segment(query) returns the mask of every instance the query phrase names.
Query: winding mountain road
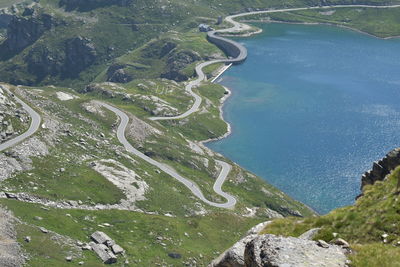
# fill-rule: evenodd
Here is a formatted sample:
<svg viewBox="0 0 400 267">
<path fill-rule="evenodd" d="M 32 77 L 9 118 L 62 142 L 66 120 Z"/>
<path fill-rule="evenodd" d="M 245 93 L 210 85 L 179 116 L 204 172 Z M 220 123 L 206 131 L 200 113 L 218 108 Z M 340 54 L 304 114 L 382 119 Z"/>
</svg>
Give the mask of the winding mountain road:
<svg viewBox="0 0 400 267">
<path fill-rule="evenodd" d="M 190 180 L 185 178 L 172 169 L 166 165 L 156 161 L 146 155 L 133 147 L 127 140 L 125 136 L 126 127 L 128 126 L 129 120 L 128 115 L 120 110 L 106 103 L 98 102 L 102 106 L 115 113 L 120 119 L 120 123 L 117 130 L 117 137 L 120 142 L 125 148 L 129 152 L 140 158 L 163 171 L 177 180 L 183 184 L 198 198 L 204 202 L 212 206 L 220 208 L 229 208 L 233 207 L 236 203 L 236 199 L 232 196 L 222 191 L 221 187 L 225 180 L 231 169 L 231 165 L 221 161 L 215 161 L 220 165 L 222 169 L 215 183 L 213 188 L 215 192 L 223 197 L 227 200 L 225 203 L 218 203 L 210 201 L 204 197 L 203 193 L 195 183 Z"/>
<path fill-rule="evenodd" d="M 203 69 L 207 66 L 218 63 L 231 63 L 235 64 L 243 62 L 247 57 L 247 49 L 239 43 L 217 35 L 220 34 L 235 32 L 241 32 L 251 29 L 249 25 L 235 21 L 236 18 L 253 15 L 261 14 L 276 13 L 296 11 L 322 9 L 320 10 L 336 8 L 377 8 L 382 9 L 395 8 L 399 8 L 400 4 L 398 5 L 379 6 L 375 5 L 342 5 L 322 6 L 318 6 L 298 8 L 276 9 L 258 11 L 248 12 L 227 16 L 224 20 L 234 25 L 230 28 L 207 32 L 209 40 L 216 39 L 236 46 L 240 52 L 235 58 L 213 60 L 201 63 L 196 66 L 196 70 L 197 78 L 186 85 L 185 89 L 194 99 L 194 103 L 191 108 L 182 114 L 176 116 L 164 117 L 151 117 L 150 119 L 154 121 L 167 120 L 177 120 L 185 118 L 198 111 L 202 102 L 202 98 L 198 94 L 194 93 L 192 89 L 197 87 L 207 78 L 203 71 Z"/>
<path fill-rule="evenodd" d="M 219 44 L 224 44 L 235 48 L 235 54 L 233 58 L 213 60 L 201 63 L 196 66 L 197 79 L 190 82 L 186 85 L 185 90 L 194 97 L 194 104 L 190 109 L 181 115 L 170 117 L 155 117 L 149 118 L 154 121 L 163 120 L 175 120 L 182 119 L 198 111 L 202 103 L 202 99 L 198 94 L 194 93 L 192 89 L 199 86 L 206 78 L 202 68 L 217 63 L 228 63 L 237 64 L 243 62 L 247 57 L 247 51 L 245 47 L 234 41 L 217 35 L 223 33 L 244 31 L 251 28 L 248 25 L 234 21 L 235 18 L 251 15 L 270 13 L 297 11 L 305 10 L 318 9 L 345 8 L 378 8 L 382 9 L 389 8 L 398 8 L 400 5 L 381 6 L 363 5 L 335 5 L 333 6 L 323 6 L 269 10 L 242 13 L 226 17 L 225 20 L 233 25 L 231 28 L 208 32 L 208 38 L 211 42 Z M 213 190 L 219 195 L 226 199 L 226 203 L 217 203 L 206 199 L 198 186 L 193 182 L 188 179 L 183 177 L 166 165 L 152 159 L 133 147 L 127 140 L 125 136 L 125 131 L 129 121 L 129 117 L 122 111 L 106 103 L 99 102 L 99 104 L 115 113 L 121 120 L 117 130 L 117 137 L 126 150 L 173 177 L 183 184 L 197 197 L 204 202 L 212 206 L 222 208 L 232 208 L 237 202 L 235 198 L 222 190 L 222 186 L 231 170 L 232 166 L 225 162 L 217 160 L 215 162 L 221 166 L 221 171 L 213 186 Z M 20 103 L 25 110 L 31 115 L 31 123 L 29 129 L 22 134 L 4 143 L 0 144 L 0 151 L 6 150 L 34 134 L 40 128 L 41 119 L 40 115 L 20 99 L 15 96 L 16 101 Z M 1 87 L 10 94 L 12 94 L 6 86 Z"/>
<path fill-rule="evenodd" d="M 22 134 L 1 144 L 0 145 L 0 152 L 5 150 L 23 141 L 27 138 L 31 136 L 39 129 L 41 121 L 41 118 L 39 114 L 29 106 L 11 92 L 6 86 L 2 85 L 1 88 L 6 91 L 9 95 L 14 95 L 14 99 L 27 111 L 31 118 L 31 122 L 30 126 L 27 131 L 26 131 Z"/>
</svg>

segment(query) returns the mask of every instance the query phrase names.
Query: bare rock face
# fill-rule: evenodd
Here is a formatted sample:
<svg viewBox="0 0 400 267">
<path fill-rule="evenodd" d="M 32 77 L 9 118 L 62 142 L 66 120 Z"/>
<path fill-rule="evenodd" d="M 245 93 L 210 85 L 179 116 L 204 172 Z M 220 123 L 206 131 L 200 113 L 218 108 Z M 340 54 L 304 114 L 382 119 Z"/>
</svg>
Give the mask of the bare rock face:
<svg viewBox="0 0 400 267">
<path fill-rule="evenodd" d="M 346 257 L 344 251 L 338 246 L 326 244 L 322 247 L 318 242 L 292 237 L 284 237 L 266 234 L 258 236 L 251 240 L 246 246 L 244 256 L 245 263 L 244 266 L 249 267 L 318 267 L 322 266 L 329 267 L 346 267 Z"/>
<path fill-rule="evenodd" d="M 362 182 L 361 189 L 366 185 L 372 185 L 377 181 L 383 181 L 386 176 L 387 175 L 398 166 L 400 165 L 400 148 L 396 148 L 390 152 L 382 159 L 378 161 L 373 163 L 373 166 L 371 170 L 365 173 L 362 177 Z"/>
<path fill-rule="evenodd" d="M 111 66 L 110 66 L 108 70 L 107 71 L 107 81 L 111 82 L 120 83 L 127 83 L 133 80 L 133 76 L 132 75 L 127 73 L 127 72 L 124 68 L 128 66 L 124 64 L 115 64 Z"/>
<path fill-rule="evenodd" d="M 90 65 L 93 64 L 96 59 L 97 53 L 95 47 L 88 38 L 83 37 L 79 36 L 78 37 L 68 40 L 66 43 L 65 56 L 66 54 L 65 65 L 65 70 L 74 70 L 74 73 L 78 73 Z"/>
<path fill-rule="evenodd" d="M 188 80 L 189 77 L 185 74 L 180 71 L 193 62 L 201 60 L 201 58 L 199 54 L 193 51 L 189 50 L 181 50 L 179 51 L 173 51 L 168 57 L 167 61 L 168 71 L 162 74 L 161 77 L 164 78 L 171 80 L 174 80 L 178 82 Z"/>
<path fill-rule="evenodd" d="M 29 16 L 14 16 L 11 20 L 8 25 L 7 33 L 7 37 L 6 41 L 2 44 L 2 48 L 6 53 L 11 55 L 21 51 L 23 49 L 35 42 L 45 31 L 49 30 L 53 27 L 56 22 L 52 16 L 47 14 L 40 14 L 36 12 L 31 13 L 33 14 L 26 14 Z"/>
</svg>

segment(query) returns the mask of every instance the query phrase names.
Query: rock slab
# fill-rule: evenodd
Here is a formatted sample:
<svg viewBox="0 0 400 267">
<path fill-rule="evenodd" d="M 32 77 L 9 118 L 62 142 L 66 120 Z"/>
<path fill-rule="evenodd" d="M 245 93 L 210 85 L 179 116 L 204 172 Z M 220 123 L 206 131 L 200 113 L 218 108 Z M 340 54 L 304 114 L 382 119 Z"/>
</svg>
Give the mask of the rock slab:
<svg viewBox="0 0 400 267">
<path fill-rule="evenodd" d="M 100 257 L 103 262 L 103 263 L 108 264 L 116 263 L 117 262 L 117 258 L 114 253 L 111 252 L 106 245 L 102 244 L 96 244 L 92 242 L 90 245 L 93 251 Z"/>
<path fill-rule="evenodd" d="M 340 247 L 333 245 L 329 245 L 323 247 L 319 246 L 317 242 L 309 240 L 290 237 L 286 237 L 271 235 L 270 234 L 257 236 L 246 245 L 244 256 L 244 266 L 249 267 L 318 267 L 322 266 L 327 267 L 346 267 L 346 257 L 344 252 Z"/>
<path fill-rule="evenodd" d="M 108 242 L 112 241 L 112 240 L 108 235 L 103 232 L 99 231 L 95 231 L 91 236 L 91 239 L 97 243 L 100 244 L 106 244 Z"/>
</svg>

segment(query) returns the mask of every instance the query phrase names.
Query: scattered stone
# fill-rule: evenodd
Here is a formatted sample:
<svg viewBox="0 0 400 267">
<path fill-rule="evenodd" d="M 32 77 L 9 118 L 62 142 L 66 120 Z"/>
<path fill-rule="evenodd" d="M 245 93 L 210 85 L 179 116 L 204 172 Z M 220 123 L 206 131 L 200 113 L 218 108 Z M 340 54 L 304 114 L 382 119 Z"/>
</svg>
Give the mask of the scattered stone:
<svg viewBox="0 0 400 267">
<path fill-rule="evenodd" d="M 329 248 L 329 244 L 323 240 L 318 240 L 317 243 L 317 245 L 323 248 Z"/>
<path fill-rule="evenodd" d="M 35 216 L 34 219 L 35 220 L 39 221 L 43 220 L 43 218 L 39 216 Z"/>
<path fill-rule="evenodd" d="M 169 255 L 168 256 L 174 259 L 178 259 L 182 258 L 182 255 L 178 253 L 172 252 L 167 254 Z"/>
<path fill-rule="evenodd" d="M 43 233 L 48 233 L 49 232 L 46 228 L 42 227 L 39 227 L 40 231 Z"/>
<path fill-rule="evenodd" d="M 92 247 L 88 244 L 86 244 L 81 247 L 83 251 L 84 250 L 92 250 Z"/>
<path fill-rule="evenodd" d="M 72 261 L 72 257 L 71 256 L 67 256 L 65 259 L 66 261 L 71 262 Z"/>
<path fill-rule="evenodd" d="M 333 243 L 334 243 L 334 244 L 342 247 L 348 249 L 346 248 L 350 248 L 350 246 L 348 242 L 341 238 L 336 239 Z"/>
<path fill-rule="evenodd" d="M 26 236 L 24 239 L 25 241 L 29 243 L 31 241 L 31 237 L 30 236 Z"/>
<path fill-rule="evenodd" d="M 11 199 L 15 199 L 18 200 L 18 196 L 17 195 L 13 193 L 5 192 L 5 193 L 7 197 L 7 198 Z"/>
<path fill-rule="evenodd" d="M 82 261 L 77 264 L 82 265 L 85 263 Z"/>
</svg>

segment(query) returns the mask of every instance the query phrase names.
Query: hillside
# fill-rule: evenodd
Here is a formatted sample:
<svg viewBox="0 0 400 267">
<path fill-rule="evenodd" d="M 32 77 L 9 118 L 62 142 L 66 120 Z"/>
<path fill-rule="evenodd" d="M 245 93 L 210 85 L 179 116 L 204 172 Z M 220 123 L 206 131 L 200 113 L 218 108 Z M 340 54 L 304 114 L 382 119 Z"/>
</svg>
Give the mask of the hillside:
<svg viewBox="0 0 400 267">
<path fill-rule="evenodd" d="M 399 195 L 400 167 L 398 167 L 382 181 L 377 181 L 373 184 L 364 185 L 363 194 L 354 205 L 335 210 L 324 216 L 299 220 L 294 218 L 288 219 L 276 220 L 265 228 L 262 234 L 268 233 L 272 234 L 296 237 L 309 230 L 315 228 L 320 228 L 319 233 L 312 239 L 330 242 L 338 238 L 344 239 L 349 243 L 353 253 L 348 256 L 352 262 L 351 266 L 397 266 L 400 258 L 399 249 L 400 239 L 400 235 L 398 223 L 400 218 L 398 201 Z"/>
<path fill-rule="evenodd" d="M 29 116 L 18 102 L 18 97 L 40 115 L 39 130 L 24 141 L 0 151 L 0 238 L 5 241 L 0 246 L 4 266 L 20 266 L 24 261 L 29 266 L 104 266 L 92 249 L 107 244 L 105 251 L 113 250 L 118 256 L 116 266 L 205 266 L 221 252 L 243 236 L 250 227 L 267 220 L 295 216 L 286 220 L 277 220 L 266 230 L 275 233 L 293 235 L 317 226 L 324 226 L 319 238 L 328 241 L 331 233 L 336 230 L 363 254 L 375 249 L 386 251 L 389 243 L 397 244 L 396 225 L 387 229 L 376 217 L 371 223 L 377 226 L 370 238 L 358 239 L 350 232 L 357 228 L 359 235 L 372 230 L 361 223 L 367 213 L 355 208 L 346 208 L 321 217 L 313 217 L 315 212 L 218 153 L 209 150 L 201 141 L 222 137 L 229 130 L 228 125 L 222 120 L 220 105 L 230 93 L 223 87 L 206 80 L 192 90 L 202 98 L 199 110 L 180 120 L 151 120 L 153 116 L 169 117 L 181 114 L 191 108 L 195 101 L 185 88 L 194 78 L 196 65 L 207 60 L 228 58 L 223 52 L 207 41 L 206 34 L 198 32 L 198 24 L 205 23 L 222 28 L 228 24 L 216 25 L 217 17 L 246 10 L 350 3 L 375 4 L 392 4 L 400 1 L 325 1 L 191 0 L 187 1 L 123 0 L 60 0 L 0 1 L 0 43 L 0 145 L 28 130 Z M 384 190 L 392 190 L 397 171 L 388 180 L 366 188 L 364 197 L 360 198 L 356 206 L 366 207 L 383 195 Z M 380 30 L 392 35 L 398 33 L 393 21 L 399 9 L 380 11 L 375 20 L 391 15 Z M 104 105 L 110 105 L 128 117 L 129 122 L 122 132 L 135 153 L 122 143 L 119 128 L 123 120 Z M 221 190 L 235 199 L 237 204 L 224 208 L 217 207 L 227 200 L 215 188 L 216 181 L 226 173 Z M 389 211 L 395 200 L 394 193 L 378 207 L 387 209 L 390 223 L 396 218 L 395 209 Z M 89 245 L 97 231 L 105 232 L 113 241 Z M 205 68 L 207 77 L 213 76 L 224 64 L 215 64 Z M 383 232 L 394 237 L 382 245 L 378 238 Z M 353 27 L 364 18 L 347 12 L 354 20 Z M 170 173 L 176 173 L 192 183 L 187 185 Z M 318 22 L 320 13 L 311 13 L 311 17 Z M 370 206 L 367 211 L 375 212 L 378 206 Z M 353 261 L 357 263 L 363 259 L 355 257 Z M 370 32 L 379 33 L 378 29 L 372 28 Z M 340 228 L 343 220 L 347 228 Z"/>
<path fill-rule="evenodd" d="M 2 63 L 0 69 L 0 80 L 11 84 L 76 86 L 81 88 L 96 80 L 124 81 L 149 75 L 148 78 L 159 77 L 171 78 L 178 81 L 185 80 L 193 74 L 186 69 L 193 63 L 214 56 L 212 49 L 207 55 L 194 53 L 193 49 L 196 47 L 204 51 L 208 49 L 206 44 L 201 45 L 197 38 L 189 33 L 196 32 L 199 23 L 214 24 L 218 16 L 258 8 L 274 8 L 357 3 L 378 5 L 398 3 L 398 1 L 308 1 L 304 0 L 268 1 L 249 0 L 245 1 L 193 1 L 169 1 L 165 3 L 153 0 L 149 1 L 109 1 L 101 0 L 81 1 L 41 0 L 36 2 L 25 1 L 4 10 L 0 16 L 0 32 L 2 36 L 0 59 Z M 186 46 L 184 50 L 175 52 L 171 55 L 150 60 L 142 60 L 149 52 L 156 56 L 151 51 L 157 48 L 157 42 L 161 42 L 165 38 L 171 38 L 171 31 L 182 33 L 186 43 L 198 43 L 194 46 Z M 11 1 L 0 1 L 1 6 L 11 5 Z M 173 41 L 170 48 L 177 44 Z M 173 65 L 172 62 L 181 62 Z M 144 50 L 143 46 L 149 48 Z"/>
<path fill-rule="evenodd" d="M 367 266 L 376 267 L 381 266 L 388 267 L 399 266 L 399 255 L 400 234 L 398 225 L 399 219 L 399 207 L 398 203 L 400 188 L 400 148 L 391 151 L 385 158 L 374 163 L 372 169 L 364 174 L 362 178 L 362 193 L 357 199 L 354 205 L 333 210 L 327 215 L 304 218 L 290 218 L 275 219 L 260 224 L 249 230 L 245 236 L 213 261 L 211 267 L 238 266 L 302 266 L 362 267 Z"/>
</svg>

